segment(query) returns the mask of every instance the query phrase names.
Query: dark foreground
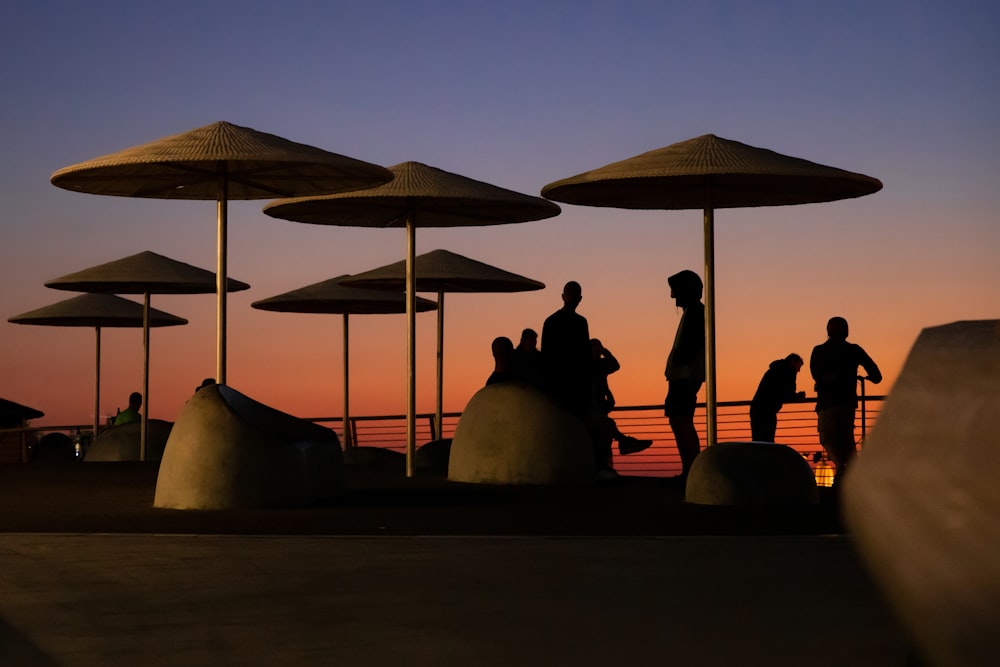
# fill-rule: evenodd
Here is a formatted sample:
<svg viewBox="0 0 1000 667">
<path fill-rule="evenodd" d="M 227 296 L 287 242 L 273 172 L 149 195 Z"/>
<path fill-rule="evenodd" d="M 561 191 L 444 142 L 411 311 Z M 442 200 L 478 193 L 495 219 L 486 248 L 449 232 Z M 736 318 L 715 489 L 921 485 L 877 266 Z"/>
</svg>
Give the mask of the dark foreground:
<svg viewBox="0 0 1000 667">
<path fill-rule="evenodd" d="M 396 471 L 352 470 L 349 494 L 337 501 L 306 509 L 191 512 L 152 509 L 156 468 L 145 464 L 90 464 L 73 468 L 0 467 L 0 665 L 583 665 L 587 664 L 756 665 L 905 665 L 905 647 L 897 628 L 840 529 L 832 506 L 762 510 L 698 507 L 682 503 L 683 488 L 663 479 L 633 478 L 586 488 L 499 488 L 452 484 L 433 478 L 407 479 Z"/>
</svg>

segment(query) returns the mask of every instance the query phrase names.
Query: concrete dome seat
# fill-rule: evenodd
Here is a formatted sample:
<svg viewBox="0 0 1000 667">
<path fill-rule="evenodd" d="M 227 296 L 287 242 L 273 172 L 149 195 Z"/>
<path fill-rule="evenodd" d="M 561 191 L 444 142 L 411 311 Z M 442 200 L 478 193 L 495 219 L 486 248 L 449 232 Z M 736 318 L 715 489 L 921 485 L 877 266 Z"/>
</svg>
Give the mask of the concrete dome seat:
<svg viewBox="0 0 1000 667">
<path fill-rule="evenodd" d="M 695 504 L 741 506 L 760 506 L 814 504 L 818 502 L 818 491 L 812 469 L 802 456 L 790 447 L 780 444 L 757 442 L 727 442 L 714 445 L 703 450 L 693 462 L 686 484 L 685 501 Z"/>
<path fill-rule="evenodd" d="M 592 482 L 595 478 L 595 467 L 590 439 L 583 423 L 551 401 L 547 395 L 529 384 L 517 382 L 505 382 L 486 386 L 476 393 L 463 411 L 452 438 L 447 479 L 452 481 L 500 484 L 551 484 Z"/>
<path fill-rule="evenodd" d="M 154 501 L 154 507 L 181 509 L 219 509 L 305 506 L 321 499 L 342 494 L 345 489 L 343 458 L 339 441 L 333 431 L 266 406 L 227 386 L 211 385 L 196 392 L 185 405 L 169 437 L 159 470 Z"/>
<path fill-rule="evenodd" d="M 89 462 L 140 461 L 141 422 L 134 422 L 109 428 L 101 432 L 88 449 L 84 461 Z M 173 426 L 172 422 L 149 418 L 147 428 L 146 461 L 158 461 L 162 459 L 163 452 Z"/>
</svg>

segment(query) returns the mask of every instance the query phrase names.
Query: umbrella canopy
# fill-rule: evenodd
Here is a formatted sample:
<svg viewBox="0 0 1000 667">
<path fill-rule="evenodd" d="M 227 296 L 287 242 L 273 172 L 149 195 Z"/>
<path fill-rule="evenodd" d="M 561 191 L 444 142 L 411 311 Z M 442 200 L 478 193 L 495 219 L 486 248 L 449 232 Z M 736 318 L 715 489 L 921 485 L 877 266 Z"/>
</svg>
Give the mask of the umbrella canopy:
<svg viewBox="0 0 1000 667">
<path fill-rule="evenodd" d="M 60 169 L 50 176 L 53 185 L 73 191 L 118 196 L 175 199 L 213 200 L 217 201 L 217 381 L 224 384 L 226 380 L 226 306 L 228 224 L 227 203 L 229 199 L 244 200 L 319 194 L 369 187 L 383 183 L 392 178 L 391 173 L 379 166 L 226 122 L 213 124 Z"/>
<path fill-rule="evenodd" d="M 251 303 L 252 308 L 272 311 L 306 313 L 343 314 L 343 357 L 344 381 L 343 438 L 345 447 L 351 447 L 351 435 L 349 427 L 349 314 L 386 314 L 406 312 L 406 299 L 401 289 L 391 292 L 348 287 L 342 281 L 350 276 L 343 275 Z M 417 310 L 423 312 L 436 308 L 436 303 L 419 297 L 416 301 Z"/>
<path fill-rule="evenodd" d="M 149 309 L 148 313 L 143 305 L 111 294 L 83 294 L 57 303 L 8 318 L 9 323 L 69 327 L 94 327 L 96 339 L 94 438 L 97 434 L 99 423 L 101 348 L 101 327 L 126 328 L 174 326 L 187 324 L 188 320 L 156 309 Z"/>
<path fill-rule="evenodd" d="M 443 249 L 439 249 L 414 257 L 415 290 L 419 292 L 438 292 L 436 402 L 436 422 L 438 435 L 442 434 L 443 410 L 442 400 L 443 386 L 444 298 L 445 292 L 463 292 L 470 293 L 531 291 L 545 288 L 544 283 L 483 263 Z M 395 263 L 346 278 L 345 284 L 369 288 L 403 290 L 406 285 L 406 260 Z"/>
<path fill-rule="evenodd" d="M 79 271 L 62 277 L 47 281 L 44 285 L 57 289 L 76 291 L 121 294 L 144 294 L 144 308 L 149 308 L 150 294 L 193 294 L 214 292 L 217 288 L 216 274 L 147 250 L 134 255 Z M 149 343 L 149 326 L 144 326 L 144 360 L 142 393 L 146 408 L 142 413 L 140 445 L 140 458 L 144 460 L 150 402 L 148 393 Z M 226 279 L 227 291 L 238 291 L 248 289 L 249 285 L 238 280 Z"/>
<path fill-rule="evenodd" d="M 274 202 L 264 207 L 264 212 L 273 217 L 308 223 L 382 228 L 401 227 L 407 229 L 407 279 L 406 286 L 408 326 L 407 476 L 414 474 L 413 456 L 415 449 L 415 287 L 414 281 L 415 231 L 416 227 L 444 227 L 492 225 L 524 222 L 549 218 L 559 214 L 560 207 L 542 198 L 522 194 L 416 162 L 405 162 L 389 168 L 394 176 L 392 181 L 368 190 L 317 197 L 297 198 Z"/>
<path fill-rule="evenodd" d="M 542 190 L 542 196 L 566 203 L 632 209 L 704 209 L 705 244 L 706 362 L 708 445 L 716 444 L 716 419 L 714 229 L 714 209 L 817 203 L 864 196 L 879 191 L 883 183 L 872 177 L 827 166 L 708 134 L 646 153 L 548 184 Z"/>
<path fill-rule="evenodd" d="M 44 412 L 9 400 L 0 398 L 0 428 L 13 428 L 21 425 L 23 422 L 32 419 L 44 417 Z"/>
</svg>

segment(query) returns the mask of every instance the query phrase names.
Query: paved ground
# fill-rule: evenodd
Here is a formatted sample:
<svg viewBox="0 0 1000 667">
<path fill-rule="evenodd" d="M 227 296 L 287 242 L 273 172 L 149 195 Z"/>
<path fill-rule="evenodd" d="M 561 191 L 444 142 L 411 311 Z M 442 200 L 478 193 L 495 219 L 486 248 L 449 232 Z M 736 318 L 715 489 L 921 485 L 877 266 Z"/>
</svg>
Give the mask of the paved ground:
<svg viewBox="0 0 1000 667">
<path fill-rule="evenodd" d="M 680 487 L 664 480 L 629 478 L 614 484 L 583 488 L 513 489 L 454 485 L 438 479 L 406 479 L 395 472 L 355 472 L 348 496 L 320 507 L 281 511 L 183 512 L 152 509 L 156 467 L 139 464 L 90 464 L 77 468 L 0 467 L 0 665 L 586 665 L 590 664 L 751 665 L 904 665 L 906 652 L 900 633 L 863 570 L 829 505 L 806 509 L 735 512 L 685 505 Z"/>
</svg>

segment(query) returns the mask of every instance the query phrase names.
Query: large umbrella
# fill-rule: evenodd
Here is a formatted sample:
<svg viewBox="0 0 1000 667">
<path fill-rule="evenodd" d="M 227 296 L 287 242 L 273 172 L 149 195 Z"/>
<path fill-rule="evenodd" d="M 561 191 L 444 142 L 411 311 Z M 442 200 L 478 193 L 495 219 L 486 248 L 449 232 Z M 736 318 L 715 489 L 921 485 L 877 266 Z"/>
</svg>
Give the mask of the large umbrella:
<svg viewBox="0 0 1000 667">
<path fill-rule="evenodd" d="M 11 428 L 10 423 L 19 426 L 25 421 L 32 419 L 40 418 L 44 416 L 44 412 L 9 400 L 0 398 L 0 428 Z"/>
<path fill-rule="evenodd" d="M 99 428 L 101 360 L 101 329 L 105 327 L 112 328 L 127 328 L 175 326 L 187 324 L 188 320 L 156 309 L 148 309 L 144 305 L 110 294 L 83 294 L 57 303 L 8 318 L 9 323 L 71 327 L 94 327 L 96 339 L 94 434 L 95 439 Z"/>
<path fill-rule="evenodd" d="M 216 275 L 209 271 L 149 251 L 145 251 L 121 259 L 99 265 L 47 281 L 45 285 L 52 288 L 73 291 L 116 294 L 144 294 L 144 313 L 150 309 L 150 294 L 197 294 L 214 292 L 217 288 Z M 143 324 L 144 357 L 142 394 L 146 409 L 142 413 L 140 445 L 140 459 L 144 460 L 150 402 L 148 392 L 149 344 L 149 325 Z M 238 291 L 248 289 L 248 284 L 232 279 L 226 279 L 227 291 Z"/>
<path fill-rule="evenodd" d="M 707 445 L 714 445 L 717 439 L 716 417 L 714 222 L 714 209 L 816 203 L 858 197 L 877 192 L 883 186 L 876 178 L 823 165 L 708 134 L 652 151 L 545 185 L 541 195 L 554 200 L 573 204 L 631 209 L 704 209 L 706 336 L 706 367 Z"/>
<path fill-rule="evenodd" d="M 415 162 L 405 162 L 390 168 L 395 178 L 385 185 L 361 191 L 318 197 L 307 197 L 274 202 L 264 207 L 264 212 L 273 217 L 317 224 L 386 228 L 403 227 L 407 232 L 407 278 L 406 285 L 408 324 L 407 356 L 408 360 L 407 411 L 407 476 L 414 475 L 415 431 L 415 283 L 414 279 L 415 231 L 417 227 L 446 227 L 495 225 L 543 219 L 558 215 L 560 207 L 540 197 L 529 196 Z"/>
<path fill-rule="evenodd" d="M 415 290 L 419 292 L 437 292 L 437 363 L 436 386 L 436 424 L 439 437 L 442 432 L 443 408 L 442 404 L 444 327 L 444 296 L 446 292 L 482 293 L 487 292 L 514 292 L 538 290 L 545 287 L 544 283 L 483 263 L 443 249 L 439 249 L 414 257 Z M 344 284 L 361 287 L 402 291 L 406 286 L 406 261 L 404 260 L 346 278 Z"/>
<path fill-rule="evenodd" d="M 393 175 L 382 167 L 226 122 L 216 123 L 60 169 L 51 176 L 51 182 L 58 187 L 85 193 L 132 197 L 199 200 L 215 200 L 217 204 L 217 382 L 226 383 L 226 304 L 228 201 L 322 194 L 369 187 L 388 181 Z"/>
<path fill-rule="evenodd" d="M 345 286 L 342 281 L 350 276 L 343 275 L 251 303 L 251 307 L 263 310 L 286 312 L 343 314 L 343 369 L 344 379 L 343 402 L 343 438 L 345 447 L 352 446 L 349 422 L 349 314 L 381 314 L 402 313 L 406 312 L 406 299 L 401 289 L 394 293 Z M 435 302 L 418 297 L 416 304 L 417 311 L 427 311 L 436 308 Z"/>
</svg>

